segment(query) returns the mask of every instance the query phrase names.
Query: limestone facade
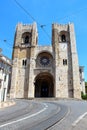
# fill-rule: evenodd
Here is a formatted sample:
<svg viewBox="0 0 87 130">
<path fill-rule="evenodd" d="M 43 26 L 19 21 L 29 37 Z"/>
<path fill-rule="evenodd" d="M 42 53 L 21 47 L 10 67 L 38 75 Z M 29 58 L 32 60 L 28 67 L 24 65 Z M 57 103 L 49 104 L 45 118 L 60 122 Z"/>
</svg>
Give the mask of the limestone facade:
<svg viewBox="0 0 87 130">
<path fill-rule="evenodd" d="M 16 28 L 15 39 L 14 37 L 13 57 L 12 80 L 11 81 L 11 92 L 10 94 L 11 98 L 24 98 L 45 97 L 66 98 L 81 98 L 80 80 L 79 71 L 78 55 L 77 53 L 75 35 L 74 28 L 74 24 L 70 23 L 66 25 L 61 25 L 56 23 L 52 25 L 52 45 L 50 46 L 38 46 L 38 35 L 36 23 L 25 25 L 19 23 Z"/>
</svg>

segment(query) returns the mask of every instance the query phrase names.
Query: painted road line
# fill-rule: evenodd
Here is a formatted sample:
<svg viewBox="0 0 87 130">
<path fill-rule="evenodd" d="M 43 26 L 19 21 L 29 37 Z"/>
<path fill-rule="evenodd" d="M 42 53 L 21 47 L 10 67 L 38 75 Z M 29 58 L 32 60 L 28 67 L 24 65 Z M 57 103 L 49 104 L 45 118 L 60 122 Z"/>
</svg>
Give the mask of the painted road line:
<svg viewBox="0 0 87 130">
<path fill-rule="evenodd" d="M 79 117 L 78 118 L 72 125 L 72 126 L 76 126 L 77 123 L 84 118 L 87 114 L 87 112 L 84 113 L 84 114 Z"/>
<path fill-rule="evenodd" d="M 20 122 L 33 117 L 45 111 L 48 107 L 46 103 L 43 103 L 45 107 L 41 110 L 36 113 L 33 114 L 20 119 L 12 121 L 8 123 L 2 124 L 4 125 L 0 125 L 0 128 L 10 125 L 16 123 Z"/>
</svg>

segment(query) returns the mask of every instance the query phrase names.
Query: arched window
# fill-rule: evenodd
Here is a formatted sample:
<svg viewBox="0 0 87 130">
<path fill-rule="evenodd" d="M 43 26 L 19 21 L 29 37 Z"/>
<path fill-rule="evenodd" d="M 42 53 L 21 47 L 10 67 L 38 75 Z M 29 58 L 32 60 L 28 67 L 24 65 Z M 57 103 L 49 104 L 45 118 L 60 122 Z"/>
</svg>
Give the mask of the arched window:
<svg viewBox="0 0 87 130">
<path fill-rule="evenodd" d="M 66 36 L 63 34 L 61 37 L 61 41 L 64 42 L 66 42 Z"/>
<path fill-rule="evenodd" d="M 22 34 L 22 43 L 25 44 L 31 44 L 32 40 L 32 34 L 30 32 L 26 32 Z"/>
<path fill-rule="evenodd" d="M 29 43 L 29 36 L 26 36 L 25 39 L 25 43 Z"/>
</svg>

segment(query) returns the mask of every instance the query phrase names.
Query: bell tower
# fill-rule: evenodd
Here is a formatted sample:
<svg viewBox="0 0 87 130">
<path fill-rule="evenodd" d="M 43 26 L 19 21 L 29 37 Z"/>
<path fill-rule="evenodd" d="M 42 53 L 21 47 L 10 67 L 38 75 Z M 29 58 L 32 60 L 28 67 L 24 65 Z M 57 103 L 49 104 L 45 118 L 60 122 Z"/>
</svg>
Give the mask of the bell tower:
<svg viewBox="0 0 87 130">
<path fill-rule="evenodd" d="M 79 71 L 78 57 L 76 47 L 75 34 L 74 29 L 74 25 L 72 24 L 63 25 L 57 24 L 53 24 L 52 27 L 52 44 L 54 57 L 55 65 L 55 73 L 54 71 L 55 79 L 55 97 L 64 97 L 69 98 L 67 97 L 74 98 L 81 98 L 80 84 Z"/>
<path fill-rule="evenodd" d="M 15 98 L 19 97 L 17 98 L 23 98 L 34 97 L 33 79 L 32 75 L 33 73 L 33 69 L 35 65 L 34 54 L 35 56 L 35 49 L 37 45 L 37 42 L 38 36 L 36 23 L 30 24 L 32 25 L 23 24 L 19 23 L 16 28 L 16 31 L 14 41 L 13 53 L 12 57 L 13 63 L 12 73 L 11 90 L 11 97 Z M 32 90 L 32 94 L 31 92 Z M 29 87 L 30 86 L 32 87 Z"/>
</svg>

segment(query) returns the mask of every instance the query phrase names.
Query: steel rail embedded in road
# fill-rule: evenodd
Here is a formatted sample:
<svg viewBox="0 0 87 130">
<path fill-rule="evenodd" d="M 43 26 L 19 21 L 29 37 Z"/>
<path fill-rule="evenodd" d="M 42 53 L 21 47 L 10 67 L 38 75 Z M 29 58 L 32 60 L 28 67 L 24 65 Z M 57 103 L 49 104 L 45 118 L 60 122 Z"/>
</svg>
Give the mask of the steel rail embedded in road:
<svg viewBox="0 0 87 130">
<path fill-rule="evenodd" d="M 20 107 L 22 107 L 22 108 L 18 110 L 19 112 L 17 117 L 17 114 L 17 113 L 13 111 L 16 115 L 14 116 L 13 116 L 12 111 L 11 111 L 11 115 L 9 115 L 7 119 L 7 116 L 4 123 L 4 121 L 4 117 L 2 121 L 1 118 L 0 120 L 1 125 L 0 123 L 0 129 L 1 129 L 5 130 L 3 129 L 10 130 L 8 129 L 21 130 L 19 129 L 24 130 L 45 130 L 51 127 L 58 122 L 64 118 L 68 111 L 68 107 L 64 105 L 59 104 L 52 102 L 36 102 L 34 101 L 30 102 L 28 101 L 24 103 L 24 101 L 19 101 L 22 102 L 21 104 L 20 102 Z M 32 104 L 32 106 L 29 111 L 28 105 L 26 103 L 28 103 Z M 27 105 L 26 106 L 26 107 L 23 106 L 23 103 Z M 24 109 L 25 110 L 27 110 L 28 111 L 25 111 L 25 115 L 24 116 Z M 10 119 L 13 117 L 13 119 L 11 121 Z M 23 116 L 22 117 L 22 112 L 23 112 Z M 16 111 L 18 107 L 19 106 L 17 106 Z M 10 110 L 13 110 L 11 108 L 10 108 Z M 35 106 L 36 103 L 36 108 Z M 1 122 L 2 122 L 3 122 L 2 124 Z M 8 116 L 8 113 L 7 114 Z M 5 115 L 4 116 L 5 118 Z"/>
<path fill-rule="evenodd" d="M 59 105 L 57 106 L 60 107 L 60 111 L 59 111 L 52 116 L 45 120 L 40 122 L 36 125 L 28 129 L 31 130 L 46 130 L 50 128 L 56 124 L 57 123 L 61 121 L 67 114 L 69 110 L 69 108 L 67 106 L 55 103 L 50 102 L 52 103 L 51 104 Z M 25 129 L 25 130 L 29 130 L 27 129 L 29 128 Z"/>
</svg>

